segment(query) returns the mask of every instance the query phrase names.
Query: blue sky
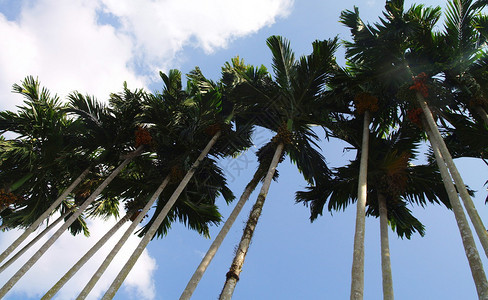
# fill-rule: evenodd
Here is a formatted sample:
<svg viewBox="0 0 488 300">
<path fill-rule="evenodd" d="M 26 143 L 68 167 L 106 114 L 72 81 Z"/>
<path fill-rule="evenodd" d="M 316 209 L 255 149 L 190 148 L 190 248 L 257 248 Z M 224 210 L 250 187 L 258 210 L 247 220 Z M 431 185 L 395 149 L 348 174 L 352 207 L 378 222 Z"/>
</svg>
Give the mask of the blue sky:
<svg viewBox="0 0 488 300">
<path fill-rule="evenodd" d="M 265 39 L 271 35 L 281 35 L 289 39 L 297 56 L 310 53 L 313 40 L 332 38 L 337 35 L 342 39 L 349 39 L 348 31 L 338 22 L 340 11 L 358 6 L 363 20 L 375 23 L 383 8 L 384 1 L 346 1 L 334 2 L 309 0 L 297 1 L 276 0 L 246 1 L 182 1 L 138 1 L 137 7 L 129 0 L 119 1 L 104 0 L 82 1 L 39 0 L 35 1 L 0 0 L 0 109 L 13 109 L 22 99 L 10 93 L 11 85 L 18 82 L 28 75 L 37 75 L 43 84 L 62 97 L 73 90 L 95 95 L 101 100 L 106 99 L 109 92 L 120 91 L 124 79 L 131 88 L 144 87 L 153 90 L 161 88 L 156 72 L 178 67 L 184 74 L 198 65 L 208 77 L 217 80 L 223 63 L 238 55 L 248 63 L 270 67 L 270 53 L 265 44 Z M 233 299 L 345 299 L 349 297 L 355 206 L 351 206 L 343 212 L 326 213 L 310 225 L 308 208 L 294 203 L 294 193 L 307 186 L 294 167 L 286 160 L 279 167 L 280 177 L 278 182 L 273 182 Z M 415 236 L 410 240 L 399 239 L 390 230 L 390 241 L 395 299 L 476 299 L 476 293 L 453 214 L 440 206 L 429 206 L 425 208 L 410 207 L 426 227 L 426 237 Z M 115 299 L 177 299 L 211 242 L 179 224 L 175 224 L 167 237 L 151 242 L 138 267 L 118 293 Z M 38 299 L 69 267 L 95 239 L 64 237 L 12 291 L 6 299 Z M 215 299 L 220 292 L 249 211 L 256 198 L 255 192 L 245 207 L 194 294 L 193 299 Z M 368 218 L 366 224 L 365 299 L 381 299 L 381 290 L 379 224 L 378 219 Z M 486 190 L 483 184 L 488 178 L 487 166 L 476 160 L 465 159 L 456 161 L 467 184 L 478 193 L 475 202 L 483 221 L 488 214 L 484 201 Z M 252 149 L 236 160 L 221 162 L 235 195 L 239 196 L 257 166 Z M 334 142 L 321 144 L 324 155 L 331 166 L 342 166 L 355 156 L 355 152 L 344 152 L 342 143 Z M 88 266 L 61 291 L 59 299 L 73 299 L 96 267 L 96 263 Z M 3 250 L 17 233 L 9 232 L 0 234 L 0 246 Z M 122 265 L 123 259 L 119 259 L 103 283 L 106 287 Z M 93 238 L 109 226 L 96 221 L 92 226 Z M 269 133 L 258 130 L 255 138 L 257 147 L 269 137 Z M 218 203 L 225 219 L 231 210 L 222 200 Z M 444 1 L 422 1 L 426 5 L 445 5 Z M 219 228 L 213 227 L 210 235 L 215 236 Z M 338 51 L 338 61 L 343 62 L 342 51 Z M 8 279 L 6 274 L 0 274 L 0 282 Z M 98 295 L 104 291 L 103 285 L 97 289 Z M 135 247 L 136 237 L 129 246 Z M 406 1 L 408 7 L 414 1 Z"/>
</svg>

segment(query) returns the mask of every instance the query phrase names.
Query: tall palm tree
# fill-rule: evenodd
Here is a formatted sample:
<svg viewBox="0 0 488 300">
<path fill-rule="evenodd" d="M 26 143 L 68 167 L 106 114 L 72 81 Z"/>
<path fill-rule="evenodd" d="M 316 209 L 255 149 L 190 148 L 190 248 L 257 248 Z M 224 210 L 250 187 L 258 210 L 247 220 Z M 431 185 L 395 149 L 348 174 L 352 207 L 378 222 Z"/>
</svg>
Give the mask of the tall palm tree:
<svg viewBox="0 0 488 300">
<path fill-rule="evenodd" d="M 145 235 L 104 296 L 104 299 L 111 299 L 114 295 L 146 246 L 155 235 L 165 233 L 165 223 L 173 217 L 168 216 L 173 206 L 182 203 L 177 201 L 184 190 L 201 164 L 208 164 L 211 160 L 206 158 L 208 154 L 218 157 L 224 155 L 234 154 L 239 151 L 250 146 L 248 138 L 237 137 L 229 124 L 236 114 L 236 107 L 229 106 L 219 87 L 215 87 L 211 82 L 200 82 L 195 79 L 201 77 L 199 69 L 197 69 L 189 75 L 188 97 L 185 101 L 186 108 L 181 115 L 186 118 L 182 120 L 181 127 L 185 129 L 180 133 L 180 137 L 189 138 L 191 149 L 189 157 L 196 160 L 188 168 L 186 174 L 171 195 L 166 201 L 158 201 L 157 213 L 141 233 Z M 163 76 L 169 91 L 170 98 L 177 97 L 183 93 L 180 81 L 174 81 L 174 85 L 168 85 L 167 77 Z M 206 136 L 211 136 L 210 141 L 206 140 Z"/>
<path fill-rule="evenodd" d="M 485 4 L 481 1 L 474 1 L 455 0 L 448 2 L 448 7 L 444 32 L 438 33 L 431 30 L 437 20 L 433 19 L 428 26 L 424 26 L 421 31 L 411 30 L 404 62 L 405 72 L 416 76 L 412 88 L 415 94 L 409 99 L 421 108 L 428 124 L 432 131 L 431 143 L 439 143 L 438 147 L 443 153 L 443 159 L 448 166 L 450 172 L 457 186 L 467 212 L 479 238 L 487 256 L 488 256 L 488 235 L 460 176 L 435 122 L 430 116 L 434 115 L 442 120 L 442 114 L 438 113 L 446 106 L 457 109 L 465 110 L 468 106 L 459 104 L 459 100 L 466 99 L 465 95 L 458 91 L 469 89 L 469 85 L 476 85 L 469 73 L 470 68 L 482 61 L 483 53 L 479 43 L 483 43 L 484 37 L 476 31 L 475 16 Z M 403 13 L 403 6 L 397 5 L 397 15 L 390 19 L 390 23 L 398 23 L 405 24 L 418 22 L 424 16 L 411 11 Z M 442 92 L 441 85 L 448 90 Z M 472 112 L 472 116 L 477 116 L 477 112 Z M 471 94 L 476 91 L 472 90 Z"/>
<path fill-rule="evenodd" d="M 440 15 L 440 8 L 424 8 L 420 6 L 413 6 L 405 12 L 402 0 L 387 1 L 385 16 L 377 26 L 366 25 L 359 17 L 358 9 L 351 13 L 353 22 L 349 25 L 355 38 L 354 48 L 351 50 L 354 54 L 350 59 L 358 61 L 367 60 L 374 61 L 381 57 L 381 61 L 376 63 L 379 67 L 379 80 L 393 80 L 397 82 L 397 87 L 411 80 L 412 73 L 419 74 L 423 71 L 432 74 L 436 74 L 440 72 L 438 64 L 433 64 L 429 61 L 426 49 L 435 49 L 433 41 L 437 36 L 432 34 L 432 30 Z M 419 76 L 409 92 L 414 93 L 410 105 L 420 105 L 424 114 L 429 121 L 429 128 L 433 133 L 430 138 L 431 145 L 435 148 L 442 144 L 442 139 L 423 96 L 431 95 L 429 97 L 438 101 L 444 99 L 446 93 L 442 93 L 442 88 L 429 92 L 424 85 L 426 76 Z M 438 164 L 447 164 L 464 201 L 468 203 L 469 196 L 464 184 L 456 174 L 457 173 L 445 147 L 441 147 L 443 160 Z M 465 244 L 467 257 L 471 267 L 472 273 L 484 273 L 476 248 L 471 247 L 471 245 Z M 467 206 L 471 219 L 483 244 L 484 237 L 487 233 L 472 210 Z M 480 297 L 485 293 L 486 276 L 476 276 L 475 281 Z M 470 238 L 470 231 L 460 227 L 460 232 L 464 241 Z M 455 213 L 459 225 L 461 216 Z M 457 197 L 450 197 L 451 201 L 458 201 Z M 407 89 L 412 85 L 408 82 Z M 449 191 L 448 183 L 444 181 Z M 451 202 L 452 207 L 457 206 Z M 428 81 L 432 84 L 436 81 Z"/>
<path fill-rule="evenodd" d="M 22 199 L 13 210 L 9 210 L 9 214 L 3 216 L 3 224 L 9 227 L 26 227 L 25 231 L 0 255 L 1 262 L 13 251 L 43 222 L 53 213 L 88 173 L 90 167 L 84 162 L 85 158 L 76 148 L 73 143 L 77 128 L 77 122 L 69 119 L 63 109 L 64 107 L 56 96 L 52 97 L 47 89 L 41 88 L 38 80 L 27 76 L 20 86 L 15 84 L 12 91 L 22 95 L 26 98 L 24 106 L 19 107 L 18 113 L 7 111 L 0 113 L 1 132 L 10 131 L 18 135 L 15 139 L 2 142 L 1 182 L 11 184 L 6 189 L 20 194 Z M 80 171 L 78 166 L 86 167 L 85 171 Z M 76 178 L 70 177 L 76 173 L 81 174 Z"/>
<path fill-rule="evenodd" d="M 486 14 L 481 14 L 481 10 L 486 6 L 486 2 L 482 1 L 458 1 L 449 2 L 448 10 L 446 16 L 444 35 L 444 41 L 448 46 L 453 48 L 451 55 L 446 58 L 446 68 L 442 71 L 446 78 L 445 82 L 450 86 L 456 96 L 455 98 L 461 107 L 462 111 L 468 111 L 476 122 L 488 126 L 488 115 L 486 111 L 486 87 L 487 58 L 485 48 L 487 35 L 485 30 L 487 18 Z M 488 235 L 484 229 L 484 226 L 471 200 L 463 190 L 462 192 L 464 205 L 472 221 L 481 241 L 487 255 L 486 247 Z M 452 167 L 456 183 L 461 182 L 461 179 L 457 171 Z M 443 155 L 448 159 L 450 164 L 450 156 L 445 152 Z M 460 126 L 458 122 L 455 126 Z"/>
<path fill-rule="evenodd" d="M 363 34 L 359 32 L 357 27 L 358 19 L 358 10 L 353 11 L 343 11 L 340 18 L 340 22 L 349 27 L 353 38 L 353 42 L 345 42 L 346 48 L 346 59 L 348 59 L 348 66 L 344 69 L 338 69 L 325 96 L 331 99 L 330 101 L 340 101 L 350 103 L 350 99 L 354 99 L 353 104 L 355 108 L 355 118 L 362 118 L 363 120 L 361 148 L 357 149 L 361 156 L 361 166 L 359 170 L 358 198 L 357 205 L 353 257 L 351 276 L 351 290 L 350 295 L 351 299 L 362 299 L 364 286 L 364 246 L 365 224 L 365 214 L 367 194 L 367 178 L 370 125 L 379 132 L 386 134 L 399 122 L 396 97 L 392 92 L 395 88 L 397 83 L 394 77 L 384 80 L 382 72 L 383 67 L 382 62 L 370 58 L 364 59 L 356 59 L 359 55 L 357 43 L 361 43 Z M 340 112 L 337 117 L 342 118 Z"/>
<path fill-rule="evenodd" d="M 267 170 L 265 169 L 271 162 L 261 162 L 250 182 L 246 186 L 239 200 L 206 253 L 201 262 L 195 271 L 181 295 L 179 299 L 190 299 L 199 282 L 219 248 L 241 211 L 244 205 L 261 180 L 263 180 Z M 245 65 L 243 60 L 236 57 L 231 60 L 231 63 L 227 62 L 222 69 L 222 77 L 221 81 L 224 87 L 224 91 L 227 91 L 229 100 L 233 101 L 234 97 L 232 95 L 233 91 L 244 80 L 251 80 L 255 82 L 262 80 L 268 75 L 267 71 L 263 66 L 255 69 L 253 66 Z M 246 137 L 253 125 L 252 120 L 248 120 L 237 115 L 236 118 L 236 128 L 239 136 Z M 204 83 L 209 81 L 199 76 L 198 82 Z M 258 155 L 262 159 L 266 159 L 266 156 Z"/>
<path fill-rule="evenodd" d="M 372 133 L 370 144 L 371 150 L 369 158 L 367 193 L 367 215 L 380 217 L 380 225 L 383 289 L 383 299 L 393 299 L 393 289 L 388 240 L 387 222 L 389 222 L 399 236 L 410 238 L 414 231 L 424 235 L 424 226 L 411 213 L 406 204 L 412 203 L 423 206 L 428 202 L 435 203 L 442 203 L 449 207 L 448 198 L 439 173 L 432 165 L 422 165 L 416 166 L 409 163 L 415 159 L 420 140 L 419 132 L 410 125 L 404 124 L 399 130 L 391 133 L 386 137 L 376 131 Z M 297 192 L 297 201 L 310 206 L 312 222 L 321 214 L 328 201 L 328 210 L 343 210 L 348 205 L 360 197 L 354 192 L 359 182 L 358 169 L 360 169 L 360 153 L 348 166 L 337 168 L 334 173 L 333 179 L 318 182 L 316 186 L 308 188 L 308 192 Z M 336 125 L 342 129 L 337 137 L 346 141 L 353 147 L 360 150 L 359 121 L 354 120 L 340 122 Z"/>
<path fill-rule="evenodd" d="M 456 167 L 433 118 L 433 114 L 438 115 L 435 111 L 444 107 L 446 103 L 441 103 L 435 89 L 436 81 L 427 77 L 440 74 L 445 78 L 444 83 L 451 91 L 456 89 L 460 82 L 465 82 L 463 89 L 468 86 L 478 84 L 470 78 L 468 70 L 479 62 L 478 58 L 485 55 L 480 44 L 485 39 L 475 28 L 475 17 L 485 5 L 482 1 L 460 0 L 448 1 L 448 7 L 444 32 L 440 35 L 432 35 L 430 43 L 435 45 L 435 49 L 444 49 L 435 55 L 423 49 L 428 47 L 413 42 L 411 54 L 416 59 L 423 56 L 435 61 L 437 65 L 443 66 L 440 70 L 428 70 L 425 78 L 416 77 L 415 84 L 422 88 L 424 92 L 416 90 L 415 97 L 422 110 L 432 135 L 431 142 L 437 143 L 450 172 L 457 186 L 463 203 L 482 245 L 486 255 L 488 256 L 488 234 L 459 173 Z M 481 106 L 475 104 L 476 110 L 472 112 L 473 116 L 479 115 L 486 119 L 486 112 L 480 114 Z M 454 97 L 454 99 L 461 99 L 464 97 Z M 407 67 L 412 63 L 406 62 Z"/>
<path fill-rule="evenodd" d="M 0 297 L 3 297 L 15 284 L 39 259 L 53 244 L 69 226 L 75 222 L 90 204 L 92 204 L 105 188 L 123 169 L 131 160 L 143 151 L 145 145 L 141 145 L 135 150 L 128 145 L 133 143 L 132 138 L 119 141 L 123 145 L 120 150 L 122 150 L 124 147 L 132 150 L 124 159 L 122 163 L 116 168 L 113 171 L 77 209 L 53 235 L 41 247 L 7 282 L 0 290 Z M 134 119 L 134 115 L 138 113 L 137 107 L 140 106 L 140 98 L 142 95 L 142 91 L 131 92 L 124 83 L 124 92 L 121 94 L 112 94 L 110 102 L 113 105 L 111 111 L 114 128 L 120 132 L 120 136 L 125 137 L 132 136 L 134 131 L 134 125 L 130 126 Z"/>
<path fill-rule="evenodd" d="M 316 41 L 313 45 L 313 53 L 296 61 L 289 42 L 279 36 L 273 36 L 267 39 L 267 44 L 272 53 L 275 79 L 267 78 L 257 82 L 250 80 L 246 80 L 234 91 L 239 94 L 239 101 L 251 103 L 257 108 L 256 112 L 261 112 L 255 120 L 256 124 L 271 130 L 277 133 L 274 138 L 260 150 L 264 153 L 273 153 L 263 184 L 255 204 L 252 209 L 234 258 L 223 289 L 219 299 L 230 299 L 232 295 L 248 250 L 251 239 L 262 210 L 270 184 L 278 163 L 287 153 L 291 160 L 295 162 L 306 180 L 313 182 L 318 177 L 328 175 L 328 170 L 322 157 L 312 145 L 317 146 L 316 142 L 318 138 L 311 128 L 311 124 L 322 124 L 324 109 L 319 112 L 320 94 L 325 82 L 335 65 L 333 55 L 337 47 L 337 39 L 325 41 Z"/>
</svg>

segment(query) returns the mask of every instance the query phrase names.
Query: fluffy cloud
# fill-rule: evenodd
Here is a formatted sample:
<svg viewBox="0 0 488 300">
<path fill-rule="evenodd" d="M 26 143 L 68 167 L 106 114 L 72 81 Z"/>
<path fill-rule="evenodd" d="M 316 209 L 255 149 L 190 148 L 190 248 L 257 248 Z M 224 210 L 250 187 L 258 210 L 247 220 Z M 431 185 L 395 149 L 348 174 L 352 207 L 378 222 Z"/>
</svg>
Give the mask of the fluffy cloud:
<svg viewBox="0 0 488 300">
<path fill-rule="evenodd" d="M 122 82 L 126 80 L 131 88 L 147 86 L 156 70 L 166 70 L 176 63 L 178 54 L 187 46 L 204 49 L 208 53 L 225 46 L 232 40 L 252 33 L 275 22 L 275 18 L 286 16 L 292 7 L 293 0 L 252 0 L 244 1 L 210 0 L 203 1 L 191 0 L 143 0 L 139 1 L 123 0 L 75 0 L 71 1 L 49 0 L 23 1 L 19 16 L 10 21 L 0 13 L 0 70 L 0 109 L 14 109 L 15 104 L 19 104 L 22 99 L 10 93 L 12 83 L 18 83 L 27 75 L 38 76 L 42 84 L 63 98 L 74 89 L 106 99 L 110 92 L 121 90 Z"/>
<path fill-rule="evenodd" d="M 13 297 L 32 298 L 39 298 L 100 238 L 109 228 L 115 224 L 115 220 L 101 221 L 101 220 L 87 222 L 92 235 L 88 238 L 81 236 L 73 236 L 68 233 L 63 234 L 38 262 L 18 283 L 8 294 Z M 145 250 L 124 283 L 124 289 L 138 295 L 142 299 L 153 299 L 155 295 L 155 288 L 152 276 L 156 268 L 156 262 Z M 72 299 L 78 294 L 130 224 L 125 224 L 107 243 L 57 294 L 57 299 Z M 99 299 L 111 283 L 141 239 L 131 236 L 105 273 L 90 294 L 89 299 Z M 0 275 L 0 282 L 6 282 L 14 273 L 49 237 L 44 237 L 40 242 L 25 254 L 16 262 Z M 1 249 L 5 249 L 21 232 L 13 230 L 2 234 L 0 245 Z"/>
<path fill-rule="evenodd" d="M 201 1 L 197 0 L 170 0 L 162 1 L 142 0 L 137 2 L 129 0 L 102 0 L 104 10 L 116 16 L 120 21 L 122 30 L 132 36 L 137 46 L 137 52 L 147 62 L 157 64 L 161 62 L 170 64 L 175 58 L 176 53 L 182 49 L 186 44 L 202 48 L 207 52 L 212 52 L 217 48 L 226 47 L 229 41 L 257 31 L 262 27 L 270 25 L 275 22 L 276 17 L 286 16 L 290 11 L 293 2 L 289 0 L 250 0 L 246 1 L 212 0 Z"/>
<path fill-rule="evenodd" d="M 139 86 L 143 85 L 143 79 L 127 66 L 132 56 L 132 43 L 128 37 L 122 34 L 118 34 L 111 26 L 97 24 L 96 5 L 90 5 L 91 1 L 63 1 L 44 0 L 33 2 L 33 6 L 25 6 L 22 11 L 17 21 L 10 21 L 0 14 L 0 31 L 2 35 L 0 42 L 0 94 L 1 104 L 0 109 L 13 109 L 14 105 L 20 103 L 20 98 L 10 93 L 12 83 L 18 83 L 27 75 L 38 76 L 42 83 L 54 92 L 59 93 L 62 97 L 74 89 L 96 95 L 102 98 L 106 98 L 110 92 L 120 90 L 124 80 Z"/>
</svg>

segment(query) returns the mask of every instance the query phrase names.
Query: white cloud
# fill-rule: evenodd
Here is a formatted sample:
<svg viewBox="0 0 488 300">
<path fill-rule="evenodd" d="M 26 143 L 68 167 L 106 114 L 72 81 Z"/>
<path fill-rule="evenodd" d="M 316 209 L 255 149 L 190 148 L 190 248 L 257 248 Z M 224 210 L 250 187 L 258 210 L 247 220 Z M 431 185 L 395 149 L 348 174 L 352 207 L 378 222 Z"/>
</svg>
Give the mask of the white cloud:
<svg viewBox="0 0 488 300">
<path fill-rule="evenodd" d="M 13 288 L 8 295 L 16 297 L 40 298 L 71 267 L 109 228 L 115 224 L 115 220 L 105 221 L 97 220 L 88 222 L 91 234 L 89 238 L 82 236 L 73 236 L 66 232 L 58 240 L 22 279 Z M 140 299 L 155 299 L 155 285 L 152 277 L 156 267 L 156 261 L 145 250 L 124 283 L 123 287 L 128 292 L 139 295 Z M 109 252 L 130 224 L 125 224 L 89 262 L 58 292 L 56 299 L 72 299 L 76 297 Z M 88 299 L 99 299 L 108 288 L 112 281 L 140 241 L 136 236 L 131 236 L 93 290 Z M 0 275 L 0 282 L 6 282 L 23 264 L 49 237 L 44 237 L 43 240 L 25 254 Z M 19 235 L 19 231 L 10 231 L 2 234 L 0 241 L 0 248 L 4 249 Z"/>
<path fill-rule="evenodd" d="M 211 52 L 218 48 L 226 47 L 229 41 L 255 32 L 265 26 L 273 24 L 276 18 L 288 15 L 293 4 L 293 0 L 250 0 L 246 1 L 212 0 L 203 1 L 195 0 L 170 0 L 162 1 L 142 0 L 137 2 L 129 0 L 102 0 L 104 4 L 104 9 L 119 17 L 124 31 L 134 38 L 137 48 L 137 52 L 151 63 L 158 62 L 168 63 L 174 59 L 176 54 L 184 46 L 191 43 L 194 47 L 201 47 L 207 52 Z"/>
<path fill-rule="evenodd" d="M 9 21 L 0 13 L 0 70 L 0 110 L 11 109 L 21 102 L 21 97 L 10 94 L 12 83 L 18 83 L 27 75 L 39 76 L 41 83 L 62 98 L 75 89 L 81 92 L 95 95 L 102 99 L 106 99 L 110 92 L 121 91 L 122 81 L 127 81 L 131 88 L 146 86 L 157 71 L 174 67 L 184 46 L 203 48 L 207 53 L 226 46 L 231 40 L 256 32 L 261 28 L 273 24 L 277 17 L 284 17 L 289 13 L 293 4 L 293 0 L 250 0 L 246 1 L 226 0 L 142 0 L 138 1 L 126 0 L 74 0 L 70 1 L 50 0 L 24 1 L 20 15 L 15 21 Z M 120 25 L 107 24 L 100 21 L 101 12 L 113 17 Z"/>
<path fill-rule="evenodd" d="M 58 93 L 62 98 L 72 90 L 76 89 L 83 93 L 95 94 L 101 98 L 107 98 L 110 92 L 121 90 L 122 83 L 125 79 L 133 85 L 143 86 L 143 79 L 135 74 L 128 66 L 132 56 L 132 43 L 128 37 L 115 31 L 113 27 L 106 25 L 98 25 L 96 12 L 97 6 L 94 1 L 64 1 L 43 0 L 34 2 L 32 6 L 25 6 L 16 22 L 9 21 L 0 14 L 0 30 L 2 37 L 0 41 L 0 93 L 1 101 L 0 109 L 11 109 L 21 101 L 20 96 L 10 94 L 12 83 L 18 83 L 27 75 L 38 76 L 42 84 L 47 87 L 54 93 Z"/>
</svg>

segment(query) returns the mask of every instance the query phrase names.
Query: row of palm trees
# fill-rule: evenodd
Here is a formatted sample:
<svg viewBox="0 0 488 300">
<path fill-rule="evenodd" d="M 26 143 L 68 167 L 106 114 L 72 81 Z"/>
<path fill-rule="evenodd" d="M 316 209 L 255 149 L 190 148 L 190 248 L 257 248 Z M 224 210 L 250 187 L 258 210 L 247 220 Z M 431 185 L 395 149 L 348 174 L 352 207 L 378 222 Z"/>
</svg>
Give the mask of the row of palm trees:
<svg viewBox="0 0 488 300">
<path fill-rule="evenodd" d="M 58 212 L 62 215 L 55 221 L 64 223 L 0 290 L 3 297 L 65 231 L 89 234 L 84 218 L 118 216 L 120 204 L 124 203 L 126 215 L 43 296 L 49 300 L 96 252 L 124 222 L 132 221 L 131 225 L 78 297 L 85 298 L 128 238 L 156 202 L 155 209 L 140 231 L 141 242 L 103 297 L 108 300 L 113 297 L 144 249 L 155 236 L 162 237 L 177 219 L 202 234 L 208 236 L 208 226 L 222 221 L 214 201 L 221 195 L 229 204 L 234 198 L 216 161 L 223 157 L 237 155 L 251 146 L 253 128 L 260 126 L 275 134 L 257 153 L 259 166 L 228 219 L 190 280 L 180 299 L 189 299 L 244 204 L 262 180 L 262 186 L 250 214 L 219 299 L 231 299 L 272 181 L 278 179 L 277 166 L 287 155 L 310 185 L 307 190 L 297 192 L 296 201 L 310 206 L 312 221 L 322 214 L 326 203 L 328 210 L 339 210 L 356 201 L 357 208 L 351 281 L 351 299 L 362 299 L 364 287 L 364 249 L 365 215 L 380 218 L 383 285 L 384 299 L 394 299 L 388 240 L 388 224 L 402 237 L 410 238 L 416 231 L 423 236 L 424 226 L 411 213 L 407 205 L 443 204 L 454 212 L 479 298 L 488 300 L 488 283 L 464 208 L 488 257 L 488 235 L 471 199 L 472 194 L 460 177 L 452 158 L 466 156 L 484 158 L 488 149 L 485 87 L 488 57 L 485 51 L 487 17 L 481 13 L 484 1 L 449 0 L 442 31 L 436 31 L 435 27 L 441 17 L 441 9 L 415 5 L 405 10 L 403 0 L 386 1 L 383 17 L 373 25 L 362 22 L 358 8 L 342 12 L 340 21 L 351 30 L 352 41 L 345 42 L 347 65 L 344 69 L 336 63 L 334 55 L 339 45 L 338 38 L 314 42 L 312 54 L 296 59 L 288 41 L 274 35 L 266 41 L 272 55 L 273 76 L 263 67 L 253 67 L 236 57 L 222 67 L 222 78 L 217 82 L 207 79 L 198 68 L 187 74 L 187 86 L 183 89 L 181 73 L 176 70 L 160 74 L 164 84 L 162 92 L 130 91 L 125 84 L 122 94 L 112 94 L 107 105 L 77 92 L 72 93 L 65 104 L 40 86 L 36 79 L 29 77 L 13 90 L 26 98 L 18 112 L 0 112 L 0 132 L 14 132 L 14 138 L 1 140 L 0 168 L 3 228 L 25 228 L 25 232 L 0 255 L 2 263 L 38 226 Z M 341 139 L 357 150 L 357 157 L 346 166 L 330 169 L 320 151 L 318 125 L 325 130 L 325 136 Z M 428 141 L 431 147 L 427 164 L 415 165 L 421 143 Z M 0 270 L 11 264 L 9 260 Z"/>
</svg>

